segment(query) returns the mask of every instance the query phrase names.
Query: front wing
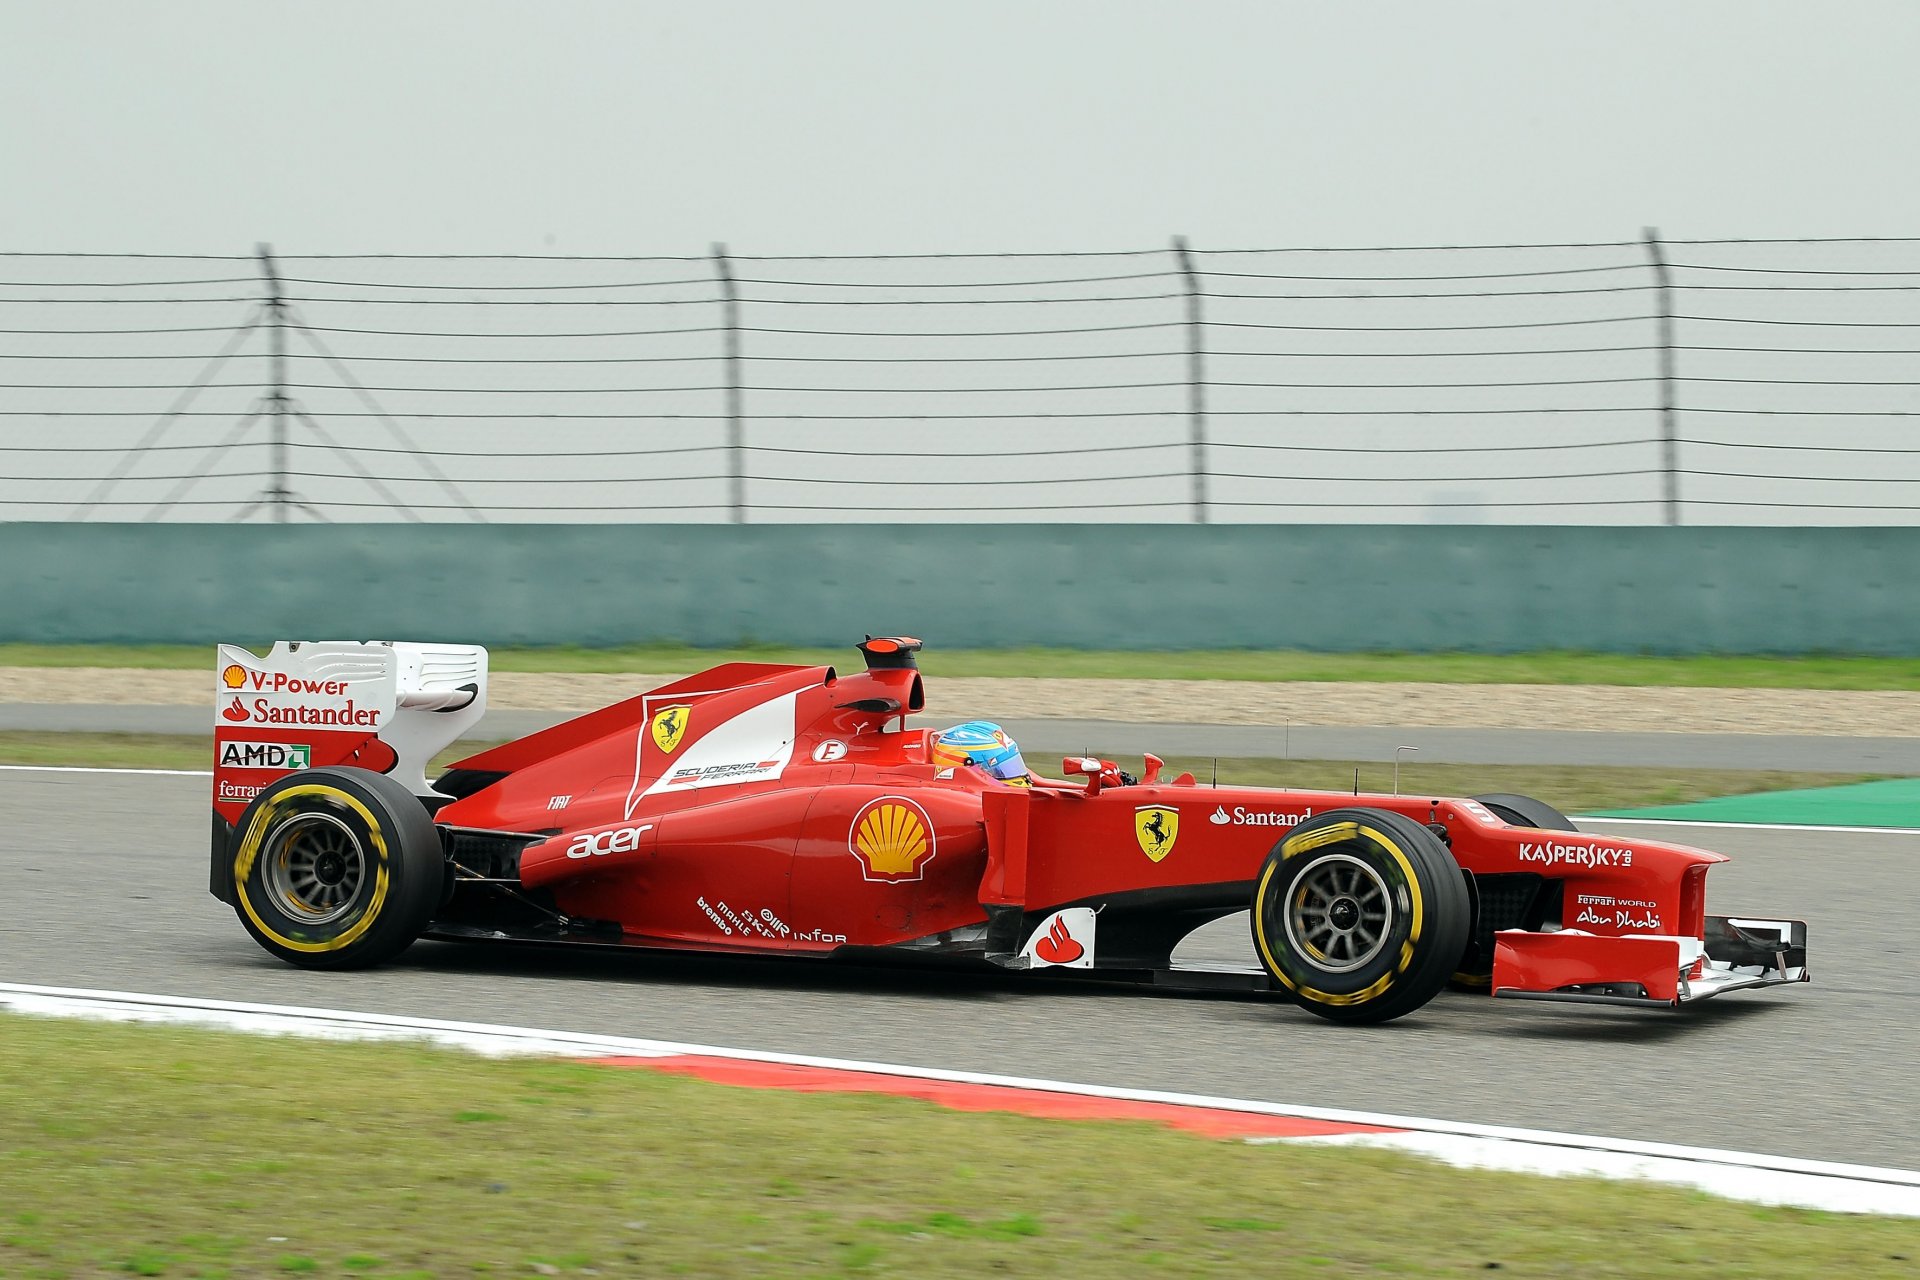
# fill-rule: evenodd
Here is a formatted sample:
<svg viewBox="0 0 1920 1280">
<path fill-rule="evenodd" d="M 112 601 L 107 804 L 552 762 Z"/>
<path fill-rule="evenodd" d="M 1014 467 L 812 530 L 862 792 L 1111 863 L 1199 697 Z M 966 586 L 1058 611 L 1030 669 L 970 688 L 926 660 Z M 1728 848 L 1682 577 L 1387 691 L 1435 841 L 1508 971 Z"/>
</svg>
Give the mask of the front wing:
<svg viewBox="0 0 1920 1280">
<path fill-rule="evenodd" d="M 1681 936 L 1598 936 L 1574 929 L 1550 932 L 1504 931 L 1495 934 L 1494 996 L 1508 998 L 1669 1007 L 1735 990 L 1807 981 L 1806 926 L 1803 921 L 1707 916 L 1703 939 Z"/>
</svg>

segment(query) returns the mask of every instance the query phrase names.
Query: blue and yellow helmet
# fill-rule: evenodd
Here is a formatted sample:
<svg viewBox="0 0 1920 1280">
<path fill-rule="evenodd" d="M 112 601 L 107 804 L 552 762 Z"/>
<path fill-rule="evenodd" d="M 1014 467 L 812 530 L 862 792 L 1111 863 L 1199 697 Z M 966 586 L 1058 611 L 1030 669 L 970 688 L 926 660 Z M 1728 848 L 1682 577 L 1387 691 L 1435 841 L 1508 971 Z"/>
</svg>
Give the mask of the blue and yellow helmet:
<svg viewBox="0 0 1920 1280">
<path fill-rule="evenodd" d="M 934 736 L 931 755 L 935 764 L 944 767 L 977 767 L 998 780 L 1021 786 L 1031 785 L 1028 772 L 1016 742 L 999 726 L 985 720 L 962 723 Z"/>
</svg>

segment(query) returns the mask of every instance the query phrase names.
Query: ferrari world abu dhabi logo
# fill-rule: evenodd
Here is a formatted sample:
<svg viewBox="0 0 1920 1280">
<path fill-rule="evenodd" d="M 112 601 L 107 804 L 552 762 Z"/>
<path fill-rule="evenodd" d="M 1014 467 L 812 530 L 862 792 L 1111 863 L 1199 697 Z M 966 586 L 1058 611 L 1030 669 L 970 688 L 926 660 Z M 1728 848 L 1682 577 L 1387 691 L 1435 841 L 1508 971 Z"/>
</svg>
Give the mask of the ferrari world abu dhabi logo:
<svg viewBox="0 0 1920 1280">
<path fill-rule="evenodd" d="M 1162 861 L 1171 851 L 1177 839 L 1180 821 L 1178 810 L 1161 806 L 1141 806 L 1136 809 L 1135 820 L 1136 836 L 1141 850 L 1155 863 Z"/>
<path fill-rule="evenodd" d="M 849 845 L 868 880 L 890 882 L 921 880 L 926 865 L 935 856 L 935 840 L 930 819 L 918 804 L 903 797 L 880 797 L 867 803 L 855 813 L 850 826 Z"/>
<path fill-rule="evenodd" d="M 690 717 L 690 707 L 682 704 L 665 708 L 655 714 L 651 721 L 651 737 L 663 753 L 671 754 L 682 740 Z"/>
</svg>

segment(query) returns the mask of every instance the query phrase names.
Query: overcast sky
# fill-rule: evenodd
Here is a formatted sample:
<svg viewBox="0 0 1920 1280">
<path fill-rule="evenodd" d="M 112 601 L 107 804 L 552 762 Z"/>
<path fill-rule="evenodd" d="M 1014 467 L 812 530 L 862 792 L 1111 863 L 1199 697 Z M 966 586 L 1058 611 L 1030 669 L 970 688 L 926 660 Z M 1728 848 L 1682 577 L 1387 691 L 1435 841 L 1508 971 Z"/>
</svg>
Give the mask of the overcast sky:
<svg viewBox="0 0 1920 1280">
<path fill-rule="evenodd" d="M 636 0 L 266 3 L 261 0 L 9 0 L 0 11 L 0 248 L 244 253 L 259 239 L 290 252 L 702 253 L 716 239 L 745 254 L 1148 248 L 1179 231 L 1205 247 L 1632 239 L 1649 222 L 1673 236 L 1920 235 L 1920 181 L 1912 166 L 1920 5 L 1907 0 L 1837 2 L 1211 3 L 647 3 Z"/>
</svg>

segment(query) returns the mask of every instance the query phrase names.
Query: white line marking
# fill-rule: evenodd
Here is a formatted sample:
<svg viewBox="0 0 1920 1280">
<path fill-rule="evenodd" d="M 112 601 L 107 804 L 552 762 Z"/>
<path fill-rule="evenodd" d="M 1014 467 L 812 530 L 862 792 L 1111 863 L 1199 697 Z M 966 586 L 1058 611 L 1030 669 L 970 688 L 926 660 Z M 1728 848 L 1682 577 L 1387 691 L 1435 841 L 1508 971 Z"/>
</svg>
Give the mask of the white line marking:
<svg viewBox="0 0 1920 1280">
<path fill-rule="evenodd" d="M 487 1053 L 650 1057 L 688 1055 L 776 1063 L 1130 1101 L 1151 1102 L 1402 1129 L 1406 1149 L 1463 1165 L 1644 1177 L 1685 1183 L 1737 1198 L 1831 1209 L 1920 1216 L 1920 1172 L 1675 1145 L 1246 1100 L 654 1040 L 389 1015 L 0 982 L 0 1006 L 19 1012 L 113 1020 L 187 1022 L 254 1031 L 336 1038 L 425 1039 Z M 1390 1142 L 1397 1135 L 1371 1135 L 1372 1142 Z"/>
<path fill-rule="evenodd" d="M 1583 816 L 1574 817 L 1575 822 L 1693 828 L 1715 828 L 1745 830 L 1801 831 L 1837 833 L 1920 835 L 1920 828 L 1911 827 L 1856 826 L 1685 820 L 1644 818 Z"/>
<path fill-rule="evenodd" d="M 0 771 L 96 774 L 124 774 L 157 776 L 212 777 L 212 771 L 159 769 L 145 768 L 125 768 L 0 764 Z"/>
</svg>

